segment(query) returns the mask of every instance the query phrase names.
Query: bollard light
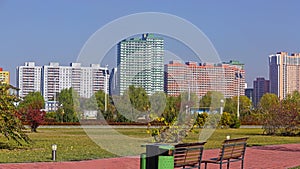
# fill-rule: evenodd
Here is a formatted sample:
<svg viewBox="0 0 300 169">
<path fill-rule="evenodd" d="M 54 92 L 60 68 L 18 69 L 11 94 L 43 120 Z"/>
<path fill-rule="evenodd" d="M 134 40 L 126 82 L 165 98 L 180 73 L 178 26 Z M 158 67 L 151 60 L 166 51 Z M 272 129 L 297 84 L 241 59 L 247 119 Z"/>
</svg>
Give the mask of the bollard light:
<svg viewBox="0 0 300 169">
<path fill-rule="evenodd" d="M 56 159 L 56 155 L 57 145 L 56 144 L 52 144 L 52 160 L 55 161 Z"/>
<path fill-rule="evenodd" d="M 227 134 L 226 139 L 229 140 L 230 138 L 229 134 L 228 136 Z"/>
</svg>

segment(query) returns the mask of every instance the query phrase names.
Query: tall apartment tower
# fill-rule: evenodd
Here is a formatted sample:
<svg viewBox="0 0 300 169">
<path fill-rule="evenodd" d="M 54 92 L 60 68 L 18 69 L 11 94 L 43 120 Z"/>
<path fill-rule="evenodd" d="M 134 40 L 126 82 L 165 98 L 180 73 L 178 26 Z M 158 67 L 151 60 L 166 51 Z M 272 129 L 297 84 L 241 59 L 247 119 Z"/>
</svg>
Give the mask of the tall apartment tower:
<svg viewBox="0 0 300 169">
<path fill-rule="evenodd" d="M 245 94 L 244 88 L 245 80 L 245 72 L 243 68 L 243 64 L 236 61 L 231 61 L 226 63 L 214 64 L 205 64 L 207 63 L 198 64 L 195 62 L 188 62 L 184 64 L 179 61 L 172 61 L 164 66 L 165 74 L 165 91 L 168 95 L 177 96 L 184 92 L 191 92 L 197 94 L 198 97 L 202 97 L 209 91 L 218 91 L 223 93 L 226 98 Z"/>
<path fill-rule="evenodd" d="M 0 85 L 1 83 L 10 84 L 10 73 L 7 71 L 3 71 L 3 68 L 0 68 Z"/>
<path fill-rule="evenodd" d="M 257 107 L 259 102 L 261 98 L 265 93 L 269 93 L 270 91 L 270 81 L 268 80 L 264 80 L 266 79 L 262 77 L 258 77 L 254 82 L 253 80 L 253 99 L 252 97 L 253 104 L 256 108 Z"/>
<path fill-rule="evenodd" d="M 41 91 L 41 73 L 42 67 L 40 66 L 36 66 L 34 62 L 25 62 L 24 66 L 21 66 L 17 67 L 17 87 L 19 88 L 18 95 L 21 97 L 25 97 L 28 93 L 32 92 Z"/>
<path fill-rule="evenodd" d="M 71 88 L 78 92 L 79 96 L 87 98 L 91 97 L 96 91 L 102 90 L 108 93 L 108 87 L 109 75 L 107 67 L 102 67 L 98 64 L 93 64 L 89 67 L 82 67 L 80 63 L 71 63 L 70 66 L 60 66 L 59 63 L 52 62 L 48 65 L 44 65 L 42 69 L 42 92 L 43 96 L 46 101 L 53 100 L 58 92 L 64 89 Z"/>
<path fill-rule="evenodd" d="M 154 36 L 153 34 L 143 34 L 141 38 L 136 38 L 128 39 L 121 41 L 118 45 L 118 53 L 117 62 L 118 68 L 117 79 L 118 85 L 117 85 L 120 96 L 126 91 L 131 84 L 137 87 L 143 87 L 147 93 L 150 95 L 156 92 L 163 91 L 164 83 L 164 72 L 163 68 L 164 48 L 164 42 L 163 38 Z"/>
<path fill-rule="evenodd" d="M 275 94 L 281 99 L 285 98 L 288 94 L 293 92 L 294 91 L 300 91 L 300 53 L 295 53 L 290 55 L 289 56 L 287 52 L 279 52 L 277 53 L 269 56 L 269 66 L 270 88 L 270 92 Z"/>
</svg>

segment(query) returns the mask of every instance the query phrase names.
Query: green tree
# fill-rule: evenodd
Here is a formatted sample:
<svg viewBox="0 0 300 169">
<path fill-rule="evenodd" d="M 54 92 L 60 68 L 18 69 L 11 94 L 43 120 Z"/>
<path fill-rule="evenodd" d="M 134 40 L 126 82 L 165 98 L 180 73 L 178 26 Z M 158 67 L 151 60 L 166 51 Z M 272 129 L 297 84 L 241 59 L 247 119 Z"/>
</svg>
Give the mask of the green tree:
<svg viewBox="0 0 300 169">
<path fill-rule="evenodd" d="M 204 107 L 212 109 L 210 110 L 215 110 L 220 108 L 221 104 L 221 100 L 225 101 L 224 96 L 221 92 L 213 91 L 208 91 L 201 99 L 199 105 L 199 107 Z"/>
<path fill-rule="evenodd" d="M 291 94 L 290 94 L 283 100 L 279 101 L 279 103 L 274 104 L 270 104 L 271 101 L 276 102 L 275 98 L 274 100 L 273 100 L 269 98 L 266 103 L 264 108 L 262 108 L 264 114 L 263 115 L 263 128 L 265 133 L 271 135 L 275 134 L 286 135 L 295 135 L 300 133 L 300 106 L 299 108 L 300 102 L 300 96 L 299 92 L 296 91 Z"/>
<path fill-rule="evenodd" d="M 98 114 L 97 118 L 99 119 L 103 116 L 105 120 L 110 121 L 114 121 L 123 122 L 124 120 L 126 121 L 121 114 L 118 113 L 116 108 L 114 104 L 113 103 L 113 99 L 112 97 L 108 95 L 106 96 L 107 98 L 106 103 L 105 102 L 105 92 L 101 90 L 99 91 L 98 91 L 94 94 L 97 107 L 98 113 Z M 118 100 L 119 96 L 115 96 L 117 97 L 114 99 Z M 105 104 L 106 104 L 107 108 L 106 112 L 105 110 Z M 93 105 L 96 103 L 92 103 Z M 102 116 L 100 114 L 101 112 Z M 120 98 L 119 100 L 121 100 Z"/>
<path fill-rule="evenodd" d="M 154 94 L 150 96 L 149 100 L 151 104 L 150 106 L 149 104 L 150 108 L 150 112 L 151 110 L 150 114 L 147 114 L 149 117 L 151 113 L 153 117 L 157 117 L 161 116 L 166 108 L 167 102 L 168 97 L 167 99 L 165 92 L 164 94 L 164 92 L 158 92 L 154 93 Z"/>
<path fill-rule="evenodd" d="M 207 112 L 203 112 L 203 113 L 197 115 L 196 124 L 197 125 L 201 128 L 204 127 L 204 126 L 206 122 L 208 117 L 208 113 Z"/>
<path fill-rule="evenodd" d="M 18 108 L 26 108 L 30 106 L 34 109 L 43 109 L 45 104 L 44 98 L 43 97 L 40 92 L 29 92 L 31 93 L 27 93 L 29 94 L 25 96 L 23 100 L 19 103 Z"/>
<path fill-rule="evenodd" d="M 233 99 L 231 98 L 226 98 L 224 109 L 224 112 L 227 112 L 231 114 L 235 114 L 237 109 L 236 105 Z"/>
<path fill-rule="evenodd" d="M 24 129 L 25 129 L 21 122 L 16 116 L 17 109 L 15 105 L 15 103 L 19 101 L 19 100 L 15 95 L 11 95 L 9 92 L 10 89 L 16 90 L 16 89 L 9 85 L 5 84 L 0 84 L 0 130 L 1 134 L 5 136 L 7 139 L 11 139 L 15 141 L 19 144 L 21 144 L 24 142 L 28 143 L 30 140 L 23 130 Z"/>
<path fill-rule="evenodd" d="M 166 106 L 163 113 L 161 117 L 165 118 L 164 119 L 167 123 L 171 123 L 172 121 L 176 120 L 176 119 L 178 116 L 180 109 L 181 100 L 180 97 L 168 96 L 167 97 Z"/>
<path fill-rule="evenodd" d="M 136 87 L 131 85 L 130 87 L 129 85 L 129 96 L 131 104 L 135 109 L 141 112 L 143 112 L 148 111 L 148 110 L 150 107 L 150 103 L 149 98 L 144 88 L 140 87 Z"/>
<path fill-rule="evenodd" d="M 246 96 L 239 96 L 239 112 L 241 117 L 245 116 L 250 114 L 251 108 L 251 104 L 252 106 L 251 100 Z M 233 105 L 235 109 L 235 113 L 234 114 L 237 112 L 237 108 L 238 100 L 237 96 L 236 96 L 232 98 L 233 103 L 234 103 Z"/>
<path fill-rule="evenodd" d="M 82 115 L 82 114 L 80 111 L 79 95 L 78 94 L 73 88 L 68 88 L 70 89 L 63 89 L 58 95 L 58 99 L 59 103 L 62 107 L 63 111 L 63 122 L 78 122 Z"/>
<path fill-rule="evenodd" d="M 227 127 L 226 128 L 230 127 L 232 121 L 231 118 L 232 118 L 230 113 L 224 112 L 223 113 L 221 117 L 221 119 L 219 125 L 223 127 Z"/>
<path fill-rule="evenodd" d="M 262 113 L 267 113 L 274 105 L 278 105 L 279 103 L 279 99 L 277 95 L 271 93 L 268 93 L 264 94 L 261 98 L 259 102 L 259 109 L 261 112 Z"/>
</svg>

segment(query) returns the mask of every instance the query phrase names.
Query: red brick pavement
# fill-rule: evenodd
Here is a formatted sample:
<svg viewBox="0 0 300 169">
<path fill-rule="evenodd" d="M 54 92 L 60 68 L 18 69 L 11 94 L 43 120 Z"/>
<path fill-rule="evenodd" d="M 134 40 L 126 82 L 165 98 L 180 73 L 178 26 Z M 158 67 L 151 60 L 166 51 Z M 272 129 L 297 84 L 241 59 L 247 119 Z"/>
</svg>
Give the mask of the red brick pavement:
<svg viewBox="0 0 300 169">
<path fill-rule="evenodd" d="M 246 149 L 245 164 L 245 169 L 284 169 L 297 166 L 300 166 L 300 142 L 299 144 L 295 144 L 275 145 L 271 146 L 249 147 Z M 30 163 L 0 164 L 0 169 L 139 169 L 139 157 L 123 157 L 121 158 L 113 158 L 94 160 L 74 162 L 52 162 Z M 217 148 L 212 150 L 204 150 L 204 159 L 217 156 L 218 152 Z M 240 162 L 235 162 L 230 165 L 230 168 L 234 169 L 236 168 L 240 168 Z M 218 165 L 208 164 L 208 168 L 211 169 L 218 168 Z M 202 163 L 202 169 L 204 166 Z"/>
</svg>

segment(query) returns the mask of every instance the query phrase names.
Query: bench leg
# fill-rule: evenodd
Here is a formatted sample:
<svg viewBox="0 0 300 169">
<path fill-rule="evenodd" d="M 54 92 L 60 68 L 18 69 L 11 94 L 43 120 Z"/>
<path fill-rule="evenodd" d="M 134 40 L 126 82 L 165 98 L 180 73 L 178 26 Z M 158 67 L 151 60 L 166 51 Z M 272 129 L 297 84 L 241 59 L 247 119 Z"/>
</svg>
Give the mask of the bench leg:
<svg viewBox="0 0 300 169">
<path fill-rule="evenodd" d="M 207 169 L 207 163 L 205 161 L 205 169 Z"/>
<path fill-rule="evenodd" d="M 227 168 L 228 169 L 229 169 L 230 163 L 228 159 Z"/>
<path fill-rule="evenodd" d="M 242 162 L 241 166 L 241 169 L 245 168 L 244 167 L 244 160 L 243 158 L 241 164 Z"/>
</svg>

